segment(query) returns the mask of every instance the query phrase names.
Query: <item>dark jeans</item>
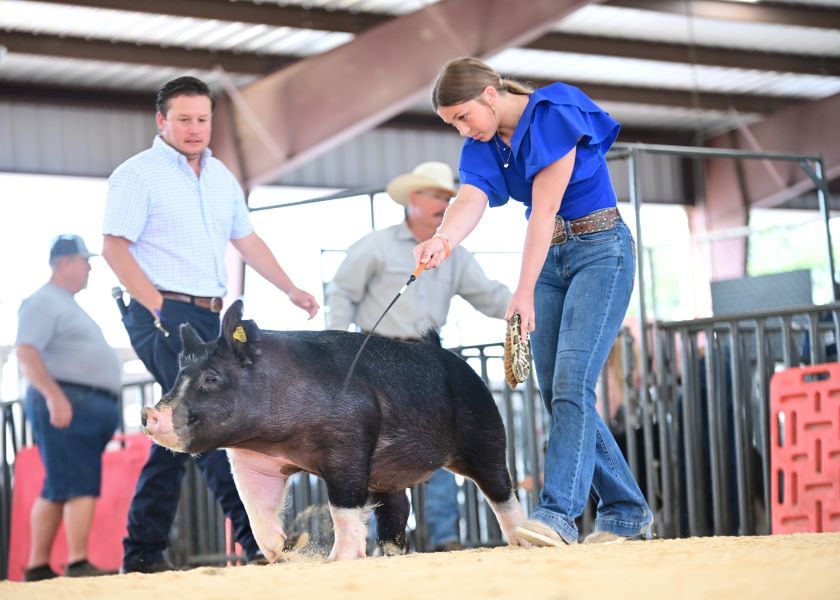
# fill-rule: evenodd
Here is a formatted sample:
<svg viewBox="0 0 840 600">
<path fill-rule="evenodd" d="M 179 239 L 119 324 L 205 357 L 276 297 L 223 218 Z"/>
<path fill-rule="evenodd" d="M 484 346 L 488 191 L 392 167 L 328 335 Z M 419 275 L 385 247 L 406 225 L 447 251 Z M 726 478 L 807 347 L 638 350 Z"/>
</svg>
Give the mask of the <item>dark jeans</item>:
<svg viewBox="0 0 840 600">
<path fill-rule="evenodd" d="M 129 510 L 127 530 L 128 534 L 124 541 L 124 566 L 162 562 L 176 512 L 182 482 L 190 455 L 178 453 L 154 444 L 148 459 L 141 472 Z M 179 326 L 188 322 L 205 341 L 215 339 L 220 334 L 219 314 L 185 303 L 164 299 L 161 320 L 171 334 L 166 338 L 154 327 L 152 315 L 140 304 L 132 300 L 123 321 L 135 352 L 166 393 L 170 390 L 178 373 L 178 355 L 181 349 Z M 223 450 L 215 450 L 195 458 L 196 464 L 204 476 L 209 488 L 220 503 L 226 516 L 231 519 L 236 540 L 241 544 L 249 560 L 257 554 L 258 547 L 252 533 L 246 512 L 236 489 L 227 457 Z"/>
</svg>

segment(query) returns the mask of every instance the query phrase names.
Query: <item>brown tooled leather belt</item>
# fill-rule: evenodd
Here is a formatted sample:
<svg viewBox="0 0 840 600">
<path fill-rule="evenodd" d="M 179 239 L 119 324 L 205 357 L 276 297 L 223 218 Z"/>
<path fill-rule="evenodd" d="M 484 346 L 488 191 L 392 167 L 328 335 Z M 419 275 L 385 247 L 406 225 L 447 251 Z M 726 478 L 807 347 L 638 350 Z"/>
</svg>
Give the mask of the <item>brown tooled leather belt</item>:
<svg viewBox="0 0 840 600">
<path fill-rule="evenodd" d="M 617 207 L 612 207 L 595 211 L 578 219 L 567 222 L 572 235 L 579 235 L 610 230 L 614 228 L 616 222 L 620 216 Z M 565 243 L 569 238 L 565 225 L 566 221 L 558 215 L 556 218 L 554 231 L 551 243 L 553 245 L 560 245 Z"/>
<path fill-rule="evenodd" d="M 165 298 L 194 305 L 211 311 L 217 313 L 221 311 L 223 304 L 223 299 L 220 297 L 202 297 L 163 290 L 159 290 L 162 296 Z"/>
</svg>

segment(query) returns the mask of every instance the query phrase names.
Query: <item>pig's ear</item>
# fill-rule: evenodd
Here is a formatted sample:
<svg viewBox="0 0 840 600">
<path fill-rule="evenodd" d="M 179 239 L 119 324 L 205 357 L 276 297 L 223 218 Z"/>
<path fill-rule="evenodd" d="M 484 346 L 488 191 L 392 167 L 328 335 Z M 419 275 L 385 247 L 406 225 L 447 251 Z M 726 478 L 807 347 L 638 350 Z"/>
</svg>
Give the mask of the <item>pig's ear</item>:
<svg viewBox="0 0 840 600">
<path fill-rule="evenodd" d="M 225 314 L 222 324 L 221 329 L 223 333 L 223 337 L 228 338 L 230 333 L 232 333 L 242 319 L 244 309 L 244 305 L 242 299 L 237 299 L 228 309 Z"/>
<path fill-rule="evenodd" d="M 243 306 L 241 300 L 237 300 L 230 308 L 226 314 L 222 326 L 222 338 L 225 344 L 245 367 L 251 365 L 261 353 L 259 348 L 260 332 L 254 321 L 241 319 Z"/>
<path fill-rule="evenodd" d="M 180 333 L 182 345 L 182 351 L 180 359 L 181 367 L 190 362 L 204 350 L 204 342 L 190 324 L 184 322 L 180 327 Z"/>
<path fill-rule="evenodd" d="M 180 333 L 183 350 L 187 353 L 193 354 L 194 353 L 203 346 L 204 342 L 194 329 L 189 323 L 183 323 L 180 327 Z"/>
<path fill-rule="evenodd" d="M 239 358 L 243 365 L 250 365 L 254 363 L 261 354 L 260 342 L 261 340 L 261 333 L 259 328 L 253 320 L 242 320 L 233 336 L 234 342 L 231 346 L 235 355 Z"/>
</svg>

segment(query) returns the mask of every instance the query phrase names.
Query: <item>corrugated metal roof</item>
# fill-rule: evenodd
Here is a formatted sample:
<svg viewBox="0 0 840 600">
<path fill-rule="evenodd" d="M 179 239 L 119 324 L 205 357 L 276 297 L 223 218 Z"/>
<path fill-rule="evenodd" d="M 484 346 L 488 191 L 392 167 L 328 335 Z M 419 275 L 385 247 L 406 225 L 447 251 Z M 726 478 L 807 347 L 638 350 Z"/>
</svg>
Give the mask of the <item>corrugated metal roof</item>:
<svg viewBox="0 0 840 600">
<path fill-rule="evenodd" d="M 840 92 L 840 77 L 695 65 L 690 61 L 692 45 L 815 57 L 840 57 L 840 31 L 835 30 L 695 18 L 674 14 L 593 4 L 576 11 L 556 24 L 557 32 L 615 39 L 666 42 L 685 46 L 686 61 L 682 63 L 516 48 L 492 56 L 489 62 L 503 73 L 524 79 L 567 80 L 584 83 L 623 86 L 643 91 L 674 90 L 693 93 L 692 106 L 669 108 L 648 104 L 613 103 L 623 115 L 624 124 L 681 129 L 701 127 L 712 132 L 733 124 L 729 114 L 705 110 L 703 94 L 744 94 L 787 98 L 820 99 Z M 0 36 L 4 30 L 55 36 L 69 36 L 179 48 L 307 57 L 325 52 L 353 39 L 353 34 L 136 12 L 17 0 L 0 0 Z M 200 76 L 218 90 L 218 76 L 210 72 L 165 67 L 123 64 L 105 60 L 84 60 L 13 53 L 0 60 L 0 82 L 95 88 L 152 92 L 171 77 L 186 73 Z M 432 4 L 434 0 L 264 0 L 260 3 L 336 11 L 396 15 L 406 14 Z M 839 0 L 786 0 L 786 4 L 840 6 Z M 236 86 L 249 84 L 257 76 L 229 73 Z M 418 110 L 429 111 L 428 102 Z"/>
<path fill-rule="evenodd" d="M 421 9 L 438 1 L 439 0 L 302 0 L 298 1 L 274 0 L 263 0 L 264 3 L 292 6 L 301 6 L 315 8 L 321 8 L 329 10 L 345 10 L 353 12 L 380 13 L 397 15 L 410 13 Z"/>
<path fill-rule="evenodd" d="M 223 21 L 161 15 L 156 14 L 12 0 L 0 1 L 0 28 L 11 30 L 48 34 L 81 36 L 105 40 L 137 42 L 172 47 L 179 47 L 306 56 L 325 52 L 352 39 L 352 34 L 320 31 Z"/>
<path fill-rule="evenodd" d="M 695 65 L 626 58 L 599 56 L 527 49 L 510 49 L 490 58 L 488 62 L 496 69 L 504 73 L 525 75 L 536 78 L 559 80 L 568 79 L 572 80 L 667 89 L 692 90 L 729 93 L 747 93 L 808 98 L 822 98 L 840 92 L 840 77 L 829 77 Z"/>
<path fill-rule="evenodd" d="M 580 33 L 608 37 L 689 44 L 698 44 L 728 48 L 794 54 L 840 56 L 840 31 L 763 23 L 752 23 L 701 18 L 619 7 L 592 5 L 581 8 L 560 21 L 555 29 L 567 33 Z M 839 2 L 834 0 L 824 2 L 829 6 L 840 6 Z"/>
<path fill-rule="evenodd" d="M 217 74 L 209 71 L 190 70 L 99 61 L 91 61 L 63 58 L 54 58 L 45 62 L 43 57 L 16 54 L 5 57 L 0 68 L 0 81 L 33 84 L 48 84 L 78 87 L 82 81 L 88 87 L 138 92 L 156 90 L 169 80 L 182 75 L 190 75 L 201 78 L 214 90 L 221 89 L 221 83 Z M 255 76 L 230 75 L 235 85 L 242 86 L 254 80 Z"/>
</svg>

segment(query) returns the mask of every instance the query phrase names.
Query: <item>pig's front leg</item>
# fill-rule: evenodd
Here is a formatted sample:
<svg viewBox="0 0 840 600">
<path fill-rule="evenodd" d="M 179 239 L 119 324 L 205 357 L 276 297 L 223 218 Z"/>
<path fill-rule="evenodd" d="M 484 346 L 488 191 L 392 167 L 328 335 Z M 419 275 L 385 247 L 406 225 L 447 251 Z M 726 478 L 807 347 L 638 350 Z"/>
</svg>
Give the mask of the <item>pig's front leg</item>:
<svg viewBox="0 0 840 600">
<path fill-rule="evenodd" d="M 333 560 L 346 560 L 365 557 L 367 527 L 365 521 L 366 512 L 368 474 L 357 466 L 365 463 L 365 455 L 360 453 L 355 455 L 346 451 L 341 457 L 342 461 L 336 461 L 322 475 L 326 484 L 331 515 L 333 520 L 335 540 L 329 558 Z"/>
<path fill-rule="evenodd" d="M 330 504 L 330 511 L 334 526 L 334 544 L 329 556 L 329 560 L 347 560 L 365 557 L 367 527 L 364 521 L 365 511 L 363 507 L 355 508 L 340 508 Z"/>
<path fill-rule="evenodd" d="M 241 449 L 227 449 L 235 484 L 248 515 L 252 531 L 259 547 L 269 562 L 277 562 L 283 549 L 286 537 L 280 515 L 284 500 L 286 477 L 280 470 L 285 463 L 263 454 Z"/>
</svg>

